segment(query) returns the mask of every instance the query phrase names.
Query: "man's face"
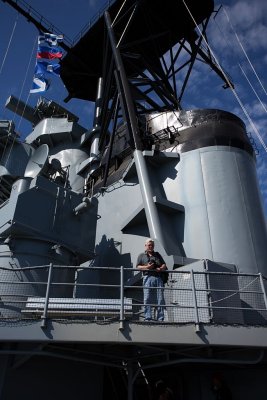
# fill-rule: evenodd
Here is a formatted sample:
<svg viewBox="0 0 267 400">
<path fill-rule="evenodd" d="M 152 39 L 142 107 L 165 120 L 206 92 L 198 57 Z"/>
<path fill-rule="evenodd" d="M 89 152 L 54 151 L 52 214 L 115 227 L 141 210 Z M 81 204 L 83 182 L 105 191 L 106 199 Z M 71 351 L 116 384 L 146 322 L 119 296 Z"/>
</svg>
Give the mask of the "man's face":
<svg viewBox="0 0 267 400">
<path fill-rule="evenodd" d="M 149 242 L 145 244 L 145 247 L 147 251 L 153 251 L 154 249 L 154 243 L 153 242 Z"/>
</svg>

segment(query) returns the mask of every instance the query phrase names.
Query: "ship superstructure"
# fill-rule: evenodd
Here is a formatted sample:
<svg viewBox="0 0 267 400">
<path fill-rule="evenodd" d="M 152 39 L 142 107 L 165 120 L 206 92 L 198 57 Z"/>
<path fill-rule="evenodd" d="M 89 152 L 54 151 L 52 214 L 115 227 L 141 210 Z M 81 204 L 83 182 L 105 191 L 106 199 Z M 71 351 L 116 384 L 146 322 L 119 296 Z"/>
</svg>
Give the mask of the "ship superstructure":
<svg viewBox="0 0 267 400">
<path fill-rule="evenodd" d="M 89 131 L 81 126 L 77 117 L 55 102 L 41 98 L 34 109 L 13 97 L 8 98 L 7 106 L 33 123 L 33 129 L 24 142 L 19 142 L 13 121 L 0 121 L 1 160 L 0 221 L 0 262 L 1 379 L 0 398 L 12 400 L 20 394 L 26 398 L 52 398 L 137 399 L 154 398 L 159 379 L 171 388 L 175 399 L 214 399 L 221 385 L 227 387 L 234 398 L 262 397 L 265 391 L 267 304 L 266 289 L 267 233 L 255 169 L 255 153 L 247 135 L 244 123 L 236 116 L 223 110 L 211 109 L 182 110 L 182 98 L 196 58 L 200 57 L 222 78 L 224 86 L 230 89 L 234 85 L 205 46 L 206 28 L 214 6 L 213 1 L 168 0 L 163 8 L 162 1 L 129 1 L 113 1 L 100 17 L 67 53 L 61 62 L 61 76 L 69 92 L 67 100 L 77 98 L 96 102 L 93 125 Z M 134 267 L 147 237 L 153 238 L 169 269 L 169 280 L 164 289 L 166 307 L 164 323 L 144 321 L 142 276 Z M 181 52 L 188 53 L 188 59 L 179 66 L 178 62 Z M 176 77 L 182 70 L 184 75 L 181 86 L 177 87 Z"/>
</svg>

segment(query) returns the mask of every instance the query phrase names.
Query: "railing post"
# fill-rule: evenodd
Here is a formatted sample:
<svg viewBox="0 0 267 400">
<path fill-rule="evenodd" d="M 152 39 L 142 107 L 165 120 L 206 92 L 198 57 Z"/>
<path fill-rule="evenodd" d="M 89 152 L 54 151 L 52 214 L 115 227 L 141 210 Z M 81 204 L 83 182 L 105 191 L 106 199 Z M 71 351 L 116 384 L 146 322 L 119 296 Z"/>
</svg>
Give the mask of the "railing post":
<svg viewBox="0 0 267 400">
<path fill-rule="evenodd" d="M 259 273 L 260 281 L 260 283 L 263 294 L 264 301 L 266 310 L 267 310 L 267 298 L 264 284 L 262 275 L 263 274 Z"/>
<path fill-rule="evenodd" d="M 122 330 L 124 329 L 124 322 L 125 318 L 124 313 L 124 268 L 122 265 L 120 268 L 120 324 L 119 329 Z"/>
<path fill-rule="evenodd" d="M 197 299 L 195 286 L 194 273 L 192 269 L 190 272 L 191 278 L 191 282 L 193 298 L 194 305 L 195 321 L 195 331 L 198 332 L 200 331 L 199 321 L 198 308 L 197 303 Z"/>
<path fill-rule="evenodd" d="M 51 262 L 49 265 L 48 276 L 46 292 L 44 308 L 43 313 L 41 317 L 42 319 L 41 328 L 46 328 L 47 316 L 48 307 L 49 303 L 49 297 L 51 284 L 52 278 L 52 273 L 53 265 Z"/>
</svg>

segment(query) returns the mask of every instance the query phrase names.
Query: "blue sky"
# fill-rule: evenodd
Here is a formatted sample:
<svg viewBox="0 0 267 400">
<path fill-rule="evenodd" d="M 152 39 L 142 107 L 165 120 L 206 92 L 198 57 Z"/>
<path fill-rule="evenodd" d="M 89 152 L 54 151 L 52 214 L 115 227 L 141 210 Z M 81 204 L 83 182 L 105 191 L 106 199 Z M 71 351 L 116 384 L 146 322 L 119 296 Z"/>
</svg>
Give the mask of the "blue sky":
<svg viewBox="0 0 267 400">
<path fill-rule="evenodd" d="M 231 91 L 222 88 L 223 83 L 205 64 L 198 62 L 195 66 L 182 105 L 184 109 L 197 108 L 218 108 L 232 112 L 239 116 L 245 123 L 248 131 L 252 136 L 259 151 L 257 158 L 257 169 L 266 218 L 267 216 L 267 155 L 266 151 L 267 137 L 267 7 L 267 0 L 215 0 L 215 10 L 223 5 L 215 19 L 211 19 L 208 32 L 210 48 L 216 58 L 230 76 L 235 85 L 236 93 L 236 98 Z M 34 94 L 29 95 L 34 71 L 37 37 L 38 33 L 34 25 L 28 22 L 6 3 L 0 2 L 0 119 L 14 119 L 17 129 L 23 139 L 31 130 L 31 125 L 12 113 L 5 109 L 4 104 L 11 93 L 33 107 L 40 95 Z M 27 3 L 31 6 L 72 40 L 94 15 L 106 4 L 107 0 L 28 0 Z M 43 96 L 58 102 L 80 117 L 80 124 L 87 128 L 92 128 L 92 103 L 75 99 L 64 105 L 63 100 L 66 96 L 67 92 L 59 78 L 54 77 L 50 88 Z M 178 84 L 182 81 L 178 76 Z"/>
</svg>

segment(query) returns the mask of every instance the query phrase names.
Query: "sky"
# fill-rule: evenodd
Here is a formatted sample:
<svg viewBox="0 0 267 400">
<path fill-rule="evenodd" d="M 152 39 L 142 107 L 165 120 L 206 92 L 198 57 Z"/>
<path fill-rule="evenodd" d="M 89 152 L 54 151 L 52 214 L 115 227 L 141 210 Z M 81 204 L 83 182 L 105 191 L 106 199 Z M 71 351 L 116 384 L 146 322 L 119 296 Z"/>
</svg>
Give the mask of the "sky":
<svg viewBox="0 0 267 400">
<path fill-rule="evenodd" d="M 239 116 L 245 123 L 249 134 L 257 152 L 257 171 L 266 220 L 267 216 L 267 131 L 267 0 L 215 0 L 215 9 L 217 13 L 212 16 L 208 29 L 208 41 L 212 54 L 231 78 L 235 86 L 235 93 L 228 89 L 223 89 L 223 82 L 208 66 L 201 62 L 197 62 L 192 73 L 182 105 L 183 109 L 202 108 L 215 108 L 229 111 Z M 12 113 L 5 108 L 6 99 L 12 94 L 26 103 L 34 107 L 40 95 L 36 94 L 29 94 L 32 84 L 35 62 L 38 31 L 35 27 L 9 5 L 0 1 L 0 119 L 13 119 L 16 125 L 16 131 L 20 133 L 22 139 L 31 132 L 31 124 Z M 68 38 L 74 39 L 90 20 L 107 4 L 107 0 L 26 0 L 31 7 L 55 26 Z M 91 129 L 92 123 L 93 103 L 77 99 L 73 99 L 67 104 L 62 101 L 68 94 L 60 78 L 53 77 L 51 87 L 41 96 L 56 101 L 80 117 L 79 123 L 86 128 Z M 178 86 L 182 81 L 182 77 L 178 77 Z"/>
</svg>

